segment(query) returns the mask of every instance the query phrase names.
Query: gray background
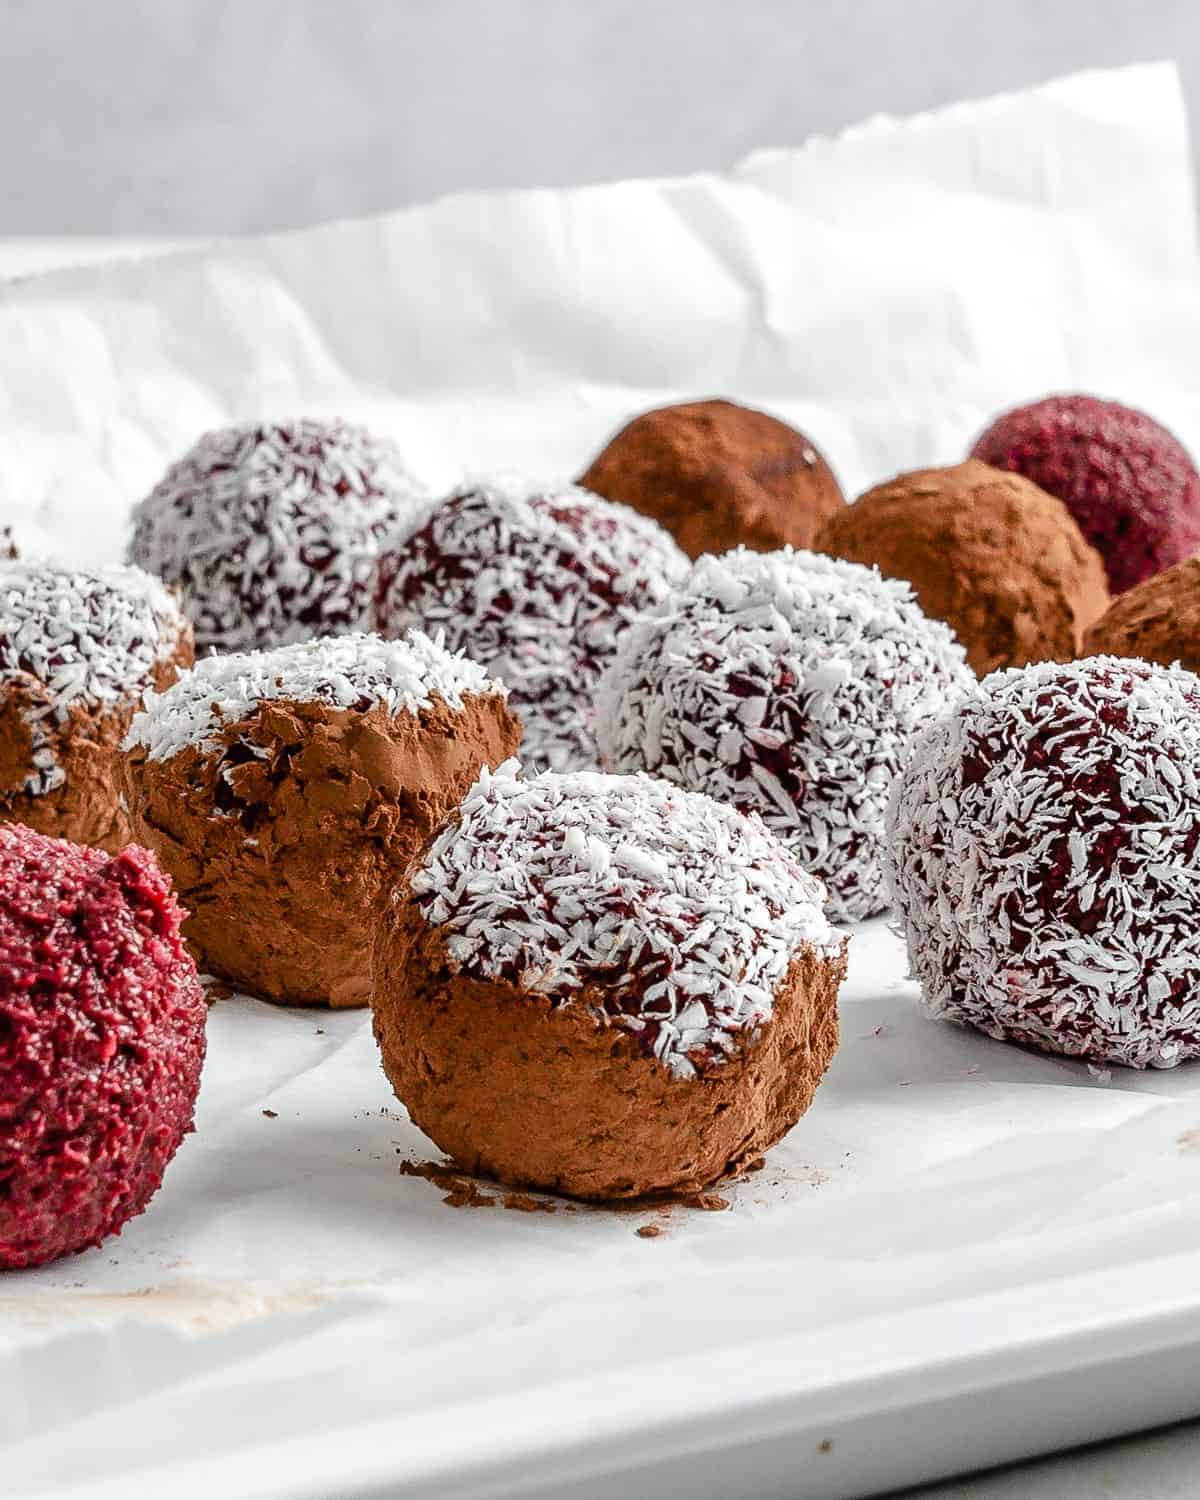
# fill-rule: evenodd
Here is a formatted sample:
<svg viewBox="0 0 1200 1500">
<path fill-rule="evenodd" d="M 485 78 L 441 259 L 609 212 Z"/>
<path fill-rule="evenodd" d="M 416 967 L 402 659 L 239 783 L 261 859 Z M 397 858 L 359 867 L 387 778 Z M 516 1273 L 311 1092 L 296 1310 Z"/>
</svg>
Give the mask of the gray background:
<svg viewBox="0 0 1200 1500">
<path fill-rule="evenodd" d="M 1195 126 L 1200 120 L 1200 0 L 756 0 L 157 0 L 0 0 L 0 236 L 195 235 L 259 231 L 396 207 L 458 189 L 559 184 L 728 165 L 753 146 L 790 144 L 880 111 L 907 112 L 1037 81 L 1081 67 L 1176 57 L 1184 68 Z"/>
</svg>

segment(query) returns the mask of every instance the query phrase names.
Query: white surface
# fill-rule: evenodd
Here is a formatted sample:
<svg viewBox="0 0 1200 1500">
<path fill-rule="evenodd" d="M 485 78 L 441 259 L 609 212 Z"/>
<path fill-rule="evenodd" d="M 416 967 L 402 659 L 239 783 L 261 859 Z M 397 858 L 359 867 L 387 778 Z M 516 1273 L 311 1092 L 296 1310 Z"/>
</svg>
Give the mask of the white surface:
<svg viewBox="0 0 1200 1500">
<path fill-rule="evenodd" d="M 3 1282 L 9 1372 L 29 1398 L 5 1404 L 6 1479 L 24 1495 L 130 1493 L 122 1467 L 141 1465 L 143 1492 L 349 1495 L 360 1478 L 408 1494 L 476 1494 L 481 1464 L 499 1495 L 590 1474 L 576 1494 L 607 1494 L 604 1466 L 657 1463 L 630 1484 L 661 1494 L 851 1494 L 1186 1413 L 1200 1322 L 1199 1076 L 1192 1070 L 1111 1080 L 920 1019 L 894 942 L 877 923 L 857 935 L 844 1008 L 844 1045 L 811 1113 L 721 1215 L 675 1210 L 662 1238 L 641 1240 L 629 1215 L 451 1210 L 428 1183 L 397 1176 L 397 1156 L 428 1152 L 388 1099 L 363 1016 L 300 1014 L 237 1001 L 217 1005 L 199 1124 L 149 1213 L 99 1252 Z M 808 425 L 853 487 L 909 462 L 956 458 L 996 406 L 1055 386 L 1082 385 L 1146 403 L 1198 441 L 1200 402 L 1189 355 L 1199 328 L 1179 100 L 1170 75 L 1151 71 L 1065 83 L 1040 94 L 820 146 L 797 164 L 775 156 L 726 179 L 447 202 L 425 211 L 152 264 L 64 273 L 0 290 L 0 510 L 74 555 L 115 555 L 127 506 L 203 424 L 236 416 L 341 409 L 394 430 L 432 479 L 490 463 L 574 472 L 617 420 L 647 401 L 717 389 L 770 406 Z M 1136 195 L 1145 220 L 1101 211 L 1114 182 Z M 204 1340 L 180 1332 L 277 1312 Z"/>
</svg>

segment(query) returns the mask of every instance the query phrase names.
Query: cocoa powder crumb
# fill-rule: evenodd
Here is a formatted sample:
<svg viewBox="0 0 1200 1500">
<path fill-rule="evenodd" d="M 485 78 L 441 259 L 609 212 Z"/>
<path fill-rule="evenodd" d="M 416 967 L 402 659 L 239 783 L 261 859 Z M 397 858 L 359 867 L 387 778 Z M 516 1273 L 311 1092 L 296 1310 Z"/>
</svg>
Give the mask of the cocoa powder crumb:
<svg viewBox="0 0 1200 1500">
<path fill-rule="evenodd" d="M 549 1201 L 536 1198 L 526 1194 L 516 1193 L 508 1193 L 503 1196 L 503 1207 L 508 1210 L 530 1213 L 537 1212 L 553 1213 L 557 1211 L 557 1205 Z"/>
<path fill-rule="evenodd" d="M 534 1212 L 554 1213 L 561 1207 L 551 1201 L 538 1199 L 530 1195 L 510 1192 L 497 1196 L 487 1192 L 479 1181 L 460 1171 L 452 1164 L 403 1160 L 399 1165 L 400 1175 L 420 1178 L 442 1189 L 444 1194 L 442 1201 L 452 1207 L 491 1207 L 499 1204 L 506 1209 L 529 1213 Z"/>
<path fill-rule="evenodd" d="M 690 1195 L 681 1200 L 683 1206 L 706 1211 L 721 1211 L 728 1210 L 731 1206 L 729 1200 L 719 1194 L 710 1192 Z"/>
<path fill-rule="evenodd" d="M 274 1119 L 278 1118 L 278 1113 L 271 1109 L 264 1108 L 262 1111 L 263 1116 L 270 1119 Z"/>
<path fill-rule="evenodd" d="M 654 1224 L 647 1224 L 639 1227 L 635 1232 L 638 1237 L 648 1239 L 660 1237 L 664 1232 L 661 1226 Z"/>
</svg>

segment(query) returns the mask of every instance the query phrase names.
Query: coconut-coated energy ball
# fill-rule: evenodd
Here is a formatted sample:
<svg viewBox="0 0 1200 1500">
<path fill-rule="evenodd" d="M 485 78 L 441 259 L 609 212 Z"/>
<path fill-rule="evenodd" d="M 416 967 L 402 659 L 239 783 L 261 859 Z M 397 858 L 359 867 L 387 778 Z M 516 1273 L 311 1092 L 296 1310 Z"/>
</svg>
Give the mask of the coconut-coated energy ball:
<svg viewBox="0 0 1200 1500">
<path fill-rule="evenodd" d="M 206 1004 L 196 971 L 180 940 L 181 910 L 150 853 L 132 846 L 114 857 L 12 825 L 0 827 L 0 1268 L 28 1267 L 99 1244 L 147 1206 L 184 1135 L 191 1130 L 205 1047 Z"/>
<path fill-rule="evenodd" d="M 804 868 L 821 877 L 828 889 L 828 909 L 835 920 L 865 918 L 887 907 L 882 868 L 883 815 L 891 780 L 902 765 L 912 734 L 946 710 L 975 681 L 948 626 L 924 616 L 908 587 L 863 567 L 789 549 L 765 555 L 740 549 L 721 558 L 702 557 L 680 587 L 630 628 L 598 694 L 597 731 L 605 765 L 616 772 L 642 770 L 761 816 Z"/>
<path fill-rule="evenodd" d="M 1120 593 L 1200 549 L 1200 475 L 1186 449 L 1170 431 L 1141 411 L 1086 395 L 1051 396 L 1001 415 L 976 441 L 971 456 L 1002 469 L 1021 474 L 1064 502 L 1089 541 L 1103 557 L 1112 593 Z"/>
<path fill-rule="evenodd" d="M 480 781 L 400 885 L 374 945 L 374 1024 L 385 1070 L 413 1120 L 466 1170 L 486 1172 L 504 1182 L 601 1200 L 699 1189 L 761 1155 L 805 1112 L 837 1044 L 836 993 L 845 971 L 845 943 L 821 914 L 821 889 L 758 820 L 650 777 L 546 772 L 525 779 L 511 761 Z"/>
<path fill-rule="evenodd" d="M 661 522 L 690 556 L 723 552 L 740 545 L 767 552 L 784 545 L 810 548 L 821 525 L 846 504 L 837 480 L 819 449 L 806 435 L 769 414 L 725 400 L 705 400 L 658 408 L 635 417 L 610 440 L 579 481 L 582 486 L 614 501 L 625 503 Z"/>
<path fill-rule="evenodd" d="M 973 460 L 953 467 L 905 473 L 870 490 L 823 528 L 816 545 L 821 552 L 879 568 L 884 575 L 909 581 L 925 614 L 948 622 L 967 651 L 968 661 L 977 673 L 1043 660 L 1071 660 L 1079 653 L 1085 628 L 1103 613 L 1109 601 L 1102 560 L 1085 539 L 1064 505 L 1028 480 Z"/>
<path fill-rule="evenodd" d="M 380 562 L 375 628 L 390 638 L 412 628 L 441 633 L 450 649 L 464 651 L 506 684 L 511 705 L 523 722 L 522 759 L 533 768 L 595 769 L 597 757 L 592 727 L 594 690 L 622 632 L 640 611 L 657 603 L 686 571 L 687 561 L 667 533 L 653 521 L 624 506 L 611 504 L 572 485 L 546 487 L 513 478 L 471 482 L 439 503 L 388 544 Z"/>
<path fill-rule="evenodd" d="M 306 419 L 274 424 L 249 424 L 207 433 L 169 470 L 134 511 L 130 559 L 178 590 L 201 652 L 263 648 L 367 628 L 380 539 L 427 500 L 391 441 L 345 422 Z"/>
<path fill-rule="evenodd" d="M 1200 869 L 1200 680 L 1185 670 L 1098 656 L 1070 665 L 1047 664 L 993 674 L 953 712 L 924 731 L 895 787 L 888 815 L 891 879 L 911 965 L 930 1015 L 970 1024 L 988 1035 L 1048 1051 L 1134 1067 L 1168 1067 L 1200 1054 L 1200 924 L 1196 919 Z"/>
</svg>

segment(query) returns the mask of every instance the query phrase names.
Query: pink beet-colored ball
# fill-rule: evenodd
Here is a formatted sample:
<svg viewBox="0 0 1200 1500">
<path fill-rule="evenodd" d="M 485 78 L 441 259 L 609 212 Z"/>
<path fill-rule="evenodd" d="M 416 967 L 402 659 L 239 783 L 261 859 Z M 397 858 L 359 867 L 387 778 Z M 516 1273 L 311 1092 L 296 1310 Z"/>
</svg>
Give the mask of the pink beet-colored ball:
<svg viewBox="0 0 1200 1500">
<path fill-rule="evenodd" d="M 204 1055 L 206 1006 L 194 963 L 180 940 L 181 915 L 169 883 L 148 851 L 132 846 L 115 856 L 38 834 L 21 825 L 0 826 L 0 1269 L 34 1266 L 98 1244 L 146 1207 L 192 1121 Z"/>
<path fill-rule="evenodd" d="M 1116 403 L 1084 395 L 1053 396 L 1013 410 L 999 417 L 977 440 L 970 455 L 993 466 L 1021 474 L 1064 502 L 1084 533 L 1104 559 L 1112 592 L 1122 592 L 1200 549 L 1200 476 L 1184 446 L 1163 426 L 1144 413 Z"/>
</svg>

